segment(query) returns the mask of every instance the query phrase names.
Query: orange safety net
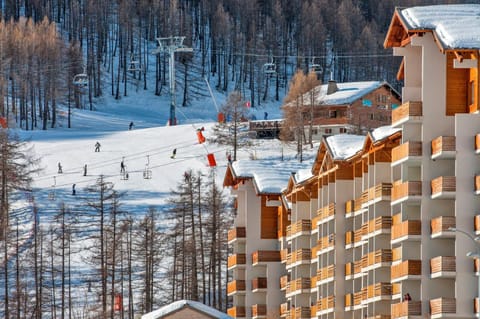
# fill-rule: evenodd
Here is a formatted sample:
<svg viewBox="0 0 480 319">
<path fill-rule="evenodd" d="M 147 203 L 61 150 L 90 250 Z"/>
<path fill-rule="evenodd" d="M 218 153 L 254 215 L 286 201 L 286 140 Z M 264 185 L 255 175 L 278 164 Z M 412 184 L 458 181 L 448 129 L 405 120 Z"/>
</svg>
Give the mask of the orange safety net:
<svg viewBox="0 0 480 319">
<path fill-rule="evenodd" d="M 224 113 L 220 112 L 217 116 L 219 124 L 220 123 L 225 123 L 225 117 Z"/>
<path fill-rule="evenodd" d="M 197 131 L 197 136 L 199 144 L 201 144 L 205 142 L 206 140 L 201 131 Z"/>
<path fill-rule="evenodd" d="M 209 164 L 210 167 L 214 167 L 216 166 L 216 162 L 215 157 L 213 153 L 209 153 L 208 155 L 207 153 L 207 156 Z"/>
<path fill-rule="evenodd" d="M 6 118 L 4 117 L 0 117 L 0 125 L 2 128 L 6 128 L 8 127 Z"/>
<path fill-rule="evenodd" d="M 122 295 L 120 294 L 116 294 L 115 297 L 114 310 L 117 311 L 121 311 L 123 308 Z"/>
</svg>

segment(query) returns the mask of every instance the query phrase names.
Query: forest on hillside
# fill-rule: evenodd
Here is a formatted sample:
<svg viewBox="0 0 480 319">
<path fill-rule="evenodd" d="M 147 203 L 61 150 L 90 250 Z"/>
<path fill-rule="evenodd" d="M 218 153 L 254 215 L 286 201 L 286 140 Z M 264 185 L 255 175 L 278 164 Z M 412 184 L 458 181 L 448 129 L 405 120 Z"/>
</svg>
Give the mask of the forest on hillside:
<svg viewBox="0 0 480 319">
<path fill-rule="evenodd" d="M 297 69 L 309 70 L 314 65 L 320 80 L 325 81 L 331 77 L 340 82 L 363 80 L 386 80 L 395 87 L 401 86 L 395 78 L 400 59 L 382 47 L 385 34 L 396 6 L 406 7 L 419 5 L 460 3 L 466 1 L 401 0 L 349 0 L 121 0 L 117 1 L 95 0 L 9 0 L 0 2 L 1 19 L 0 26 L 0 114 L 20 127 L 27 130 L 52 128 L 57 126 L 57 106 L 68 106 L 68 128 L 71 108 L 94 108 L 95 98 L 108 94 L 118 99 L 129 94 L 129 81 L 157 95 L 168 94 L 168 53 L 152 54 L 158 44 L 157 38 L 184 37 L 182 45 L 194 51 L 175 53 L 177 93 L 182 96 L 180 103 L 186 107 L 192 99 L 206 94 L 204 78 L 208 78 L 218 91 L 238 90 L 255 108 L 267 100 L 281 101 L 287 92 L 289 81 Z M 81 85 L 73 80 L 78 74 L 85 75 L 85 82 Z M 274 72 L 263 72 L 266 64 L 274 67 Z"/>
</svg>

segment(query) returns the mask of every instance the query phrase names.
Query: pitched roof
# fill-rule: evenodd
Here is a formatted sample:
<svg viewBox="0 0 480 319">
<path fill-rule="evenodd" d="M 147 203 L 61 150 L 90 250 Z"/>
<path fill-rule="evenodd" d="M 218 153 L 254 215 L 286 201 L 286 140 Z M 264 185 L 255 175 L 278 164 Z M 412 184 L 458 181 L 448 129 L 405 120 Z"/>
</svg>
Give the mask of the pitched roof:
<svg viewBox="0 0 480 319">
<path fill-rule="evenodd" d="M 208 316 L 213 318 L 226 319 L 232 319 L 232 317 L 218 310 L 203 304 L 199 302 L 188 300 L 180 300 L 164 306 L 152 312 L 146 314 L 141 317 L 143 319 L 153 319 L 162 318 L 168 315 L 178 311 L 186 307 L 189 307 L 201 312 Z"/>
</svg>

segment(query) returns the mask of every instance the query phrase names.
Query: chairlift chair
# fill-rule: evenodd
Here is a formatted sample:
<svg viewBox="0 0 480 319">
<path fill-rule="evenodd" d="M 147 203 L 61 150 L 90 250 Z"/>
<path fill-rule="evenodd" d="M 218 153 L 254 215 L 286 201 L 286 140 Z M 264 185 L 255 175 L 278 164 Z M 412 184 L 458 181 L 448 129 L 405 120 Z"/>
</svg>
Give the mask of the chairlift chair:
<svg viewBox="0 0 480 319">
<path fill-rule="evenodd" d="M 143 172 L 143 178 L 146 179 L 151 179 L 152 177 L 152 172 L 149 168 L 149 155 L 147 155 L 147 162 L 145 166 L 145 168 Z"/>
<path fill-rule="evenodd" d="M 276 67 L 275 63 L 271 62 L 267 63 L 265 63 L 263 67 L 265 75 L 271 75 L 276 73 Z"/>
<path fill-rule="evenodd" d="M 73 79 L 73 84 L 79 87 L 84 87 L 88 86 L 88 76 L 86 73 L 85 67 L 83 73 L 76 74 Z"/>
<path fill-rule="evenodd" d="M 133 55 L 130 60 L 129 67 L 128 66 L 128 71 L 136 72 L 137 71 L 141 71 L 142 69 L 142 65 L 141 67 L 140 61 L 136 60 Z"/>
<path fill-rule="evenodd" d="M 317 74 L 317 75 L 321 73 L 322 73 L 323 69 L 321 65 L 317 63 L 315 63 L 314 59 L 312 59 L 310 67 L 310 71 L 311 70 Z"/>
<path fill-rule="evenodd" d="M 53 179 L 54 177 L 54 184 L 52 185 L 52 189 L 49 193 L 48 196 L 49 200 L 55 200 L 55 192 L 56 182 L 56 178 L 54 175 Z"/>
</svg>

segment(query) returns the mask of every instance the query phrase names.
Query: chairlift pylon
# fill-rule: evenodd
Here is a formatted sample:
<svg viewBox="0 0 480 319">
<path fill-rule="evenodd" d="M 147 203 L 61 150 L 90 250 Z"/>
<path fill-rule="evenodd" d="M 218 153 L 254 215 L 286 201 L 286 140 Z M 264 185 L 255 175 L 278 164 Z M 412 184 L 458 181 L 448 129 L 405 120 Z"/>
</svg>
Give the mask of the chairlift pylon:
<svg viewBox="0 0 480 319">
<path fill-rule="evenodd" d="M 53 201 L 54 199 L 55 201 L 55 192 L 56 182 L 56 178 L 54 175 L 53 180 L 54 178 L 54 184 L 52 185 L 52 189 L 49 193 L 48 198 Z"/>
<path fill-rule="evenodd" d="M 147 155 L 147 162 L 145 166 L 145 168 L 143 174 L 143 178 L 146 179 L 151 179 L 152 177 L 152 172 L 149 168 L 149 155 Z"/>
<path fill-rule="evenodd" d="M 73 84 L 79 87 L 84 87 L 88 86 L 88 76 L 86 72 L 86 68 L 84 66 L 84 70 L 83 73 L 76 74 L 73 79 Z"/>
</svg>

